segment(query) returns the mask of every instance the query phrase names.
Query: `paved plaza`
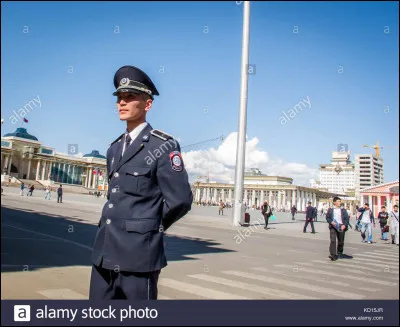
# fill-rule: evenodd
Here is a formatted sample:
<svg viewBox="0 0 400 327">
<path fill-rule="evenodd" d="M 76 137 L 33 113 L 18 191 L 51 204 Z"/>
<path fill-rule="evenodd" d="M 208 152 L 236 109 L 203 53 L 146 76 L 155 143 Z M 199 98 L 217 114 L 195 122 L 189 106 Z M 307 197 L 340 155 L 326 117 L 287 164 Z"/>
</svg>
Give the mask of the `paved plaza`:
<svg viewBox="0 0 400 327">
<path fill-rule="evenodd" d="M 303 233 L 304 214 L 299 214 L 293 222 L 289 213 L 276 213 L 276 220 L 270 222 L 269 229 L 265 231 L 261 212 L 250 210 L 251 220 L 250 227 L 234 227 L 230 224 L 232 209 L 224 209 L 224 216 L 218 216 L 218 207 L 199 207 L 194 205 L 190 213 L 167 231 L 165 241 L 168 265 L 161 273 L 159 284 L 159 299 L 383 299 L 399 299 L 399 247 L 380 240 L 379 228 L 374 228 L 374 244 L 361 243 L 359 233 L 352 230 L 346 233 L 345 253 L 354 257 L 331 262 L 328 258 L 329 234 L 327 223 L 323 217 L 315 224 L 317 234 Z M 32 197 L 20 196 L 18 189 L 3 187 L 1 220 L 2 218 L 2 299 L 88 299 L 91 264 L 91 252 L 102 207 L 107 199 L 90 196 L 64 193 L 63 204 L 57 204 L 55 193 L 50 201 L 44 199 L 45 195 L 42 190 L 35 190 Z"/>
</svg>

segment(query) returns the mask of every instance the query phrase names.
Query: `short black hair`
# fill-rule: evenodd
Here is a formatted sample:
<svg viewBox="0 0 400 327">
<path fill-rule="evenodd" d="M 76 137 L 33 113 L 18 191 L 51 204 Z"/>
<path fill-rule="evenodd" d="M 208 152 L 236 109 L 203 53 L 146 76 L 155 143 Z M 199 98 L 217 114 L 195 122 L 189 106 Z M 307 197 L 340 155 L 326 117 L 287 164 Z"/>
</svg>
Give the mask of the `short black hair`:
<svg viewBox="0 0 400 327">
<path fill-rule="evenodd" d="M 397 203 L 396 205 L 393 206 L 397 208 L 398 208 L 398 207 Z"/>
<path fill-rule="evenodd" d="M 336 196 L 333 198 L 333 202 L 337 202 L 335 201 L 341 200 L 341 198 Z"/>
<path fill-rule="evenodd" d="M 382 205 L 381 208 L 386 208 L 386 206 L 384 205 Z"/>
<path fill-rule="evenodd" d="M 369 207 L 369 203 L 368 203 L 363 204 Z"/>
<path fill-rule="evenodd" d="M 309 202 L 308 200 L 308 204 L 311 204 L 310 200 Z"/>
</svg>

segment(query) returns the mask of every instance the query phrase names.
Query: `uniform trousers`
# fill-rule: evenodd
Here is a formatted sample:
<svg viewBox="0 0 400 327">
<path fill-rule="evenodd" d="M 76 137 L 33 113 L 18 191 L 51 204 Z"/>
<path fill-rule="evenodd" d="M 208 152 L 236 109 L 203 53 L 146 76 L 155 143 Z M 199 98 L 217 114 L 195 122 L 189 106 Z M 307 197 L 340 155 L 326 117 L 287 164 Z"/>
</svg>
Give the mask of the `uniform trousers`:
<svg viewBox="0 0 400 327">
<path fill-rule="evenodd" d="M 158 295 L 158 287 L 157 287 L 160 270 L 151 272 L 144 272 L 144 273 L 116 271 L 93 265 L 92 267 L 90 287 L 89 300 L 156 300 Z"/>
</svg>

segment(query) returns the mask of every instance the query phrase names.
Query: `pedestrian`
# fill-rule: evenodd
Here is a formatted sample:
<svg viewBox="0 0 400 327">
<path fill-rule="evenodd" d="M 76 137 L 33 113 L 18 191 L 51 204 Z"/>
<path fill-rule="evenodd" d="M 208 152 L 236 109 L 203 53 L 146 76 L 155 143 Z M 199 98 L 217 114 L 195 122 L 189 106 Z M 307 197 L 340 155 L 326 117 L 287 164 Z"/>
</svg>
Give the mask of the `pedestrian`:
<svg viewBox="0 0 400 327">
<path fill-rule="evenodd" d="M 326 215 L 326 219 L 329 224 L 330 236 L 329 257 L 331 261 L 335 261 L 339 258 L 353 258 L 350 256 L 343 254 L 344 246 L 345 232 L 347 231 L 349 223 L 350 218 L 345 208 L 341 208 L 341 199 L 338 197 L 333 197 L 333 203 L 334 207 L 328 209 Z M 335 246 L 337 241 L 337 247 Z"/>
<path fill-rule="evenodd" d="M 379 222 L 381 231 L 381 240 L 387 241 L 388 240 L 387 235 L 387 230 L 389 226 L 388 224 L 388 220 L 389 216 L 388 212 L 386 212 L 386 208 L 385 206 L 381 206 L 381 210 L 378 215 Z"/>
<path fill-rule="evenodd" d="M 34 185 L 32 184 L 29 190 L 30 196 L 32 196 L 34 189 Z"/>
<path fill-rule="evenodd" d="M 318 216 L 318 211 L 317 207 L 313 207 L 313 212 L 314 210 L 313 214 L 314 218 L 314 222 L 317 222 Z"/>
<path fill-rule="evenodd" d="M 349 205 L 346 205 L 346 211 L 349 217 L 349 221 L 348 225 L 352 230 L 353 228 L 353 226 L 351 224 L 351 215 L 352 217 L 350 207 Z"/>
<path fill-rule="evenodd" d="M 62 203 L 62 201 L 63 191 L 62 186 L 61 183 L 57 191 L 57 195 L 58 195 L 57 199 L 57 203 Z"/>
<path fill-rule="evenodd" d="M 269 206 L 268 201 L 265 201 L 262 207 L 261 208 L 261 212 L 263 216 L 265 221 L 265 225 L 264 229 L 267 230 L 268 230 L 268 227 L 269 219 L 272 215 L 272 208 Z"/>
<path fill-rule="evenodd" d="M 367 242 L 369 243 L 367 244 L 372 244 L 372 226 L 375 227 L 375 221 L 372 210 L 370 210 L 369 205 L 368 203 L 365 203 L 363 208 L 359 208 L 360 215 L 359 220 L 360 218 L 361 226 L 361 232 L 362 242 Z M 368 232 L 368 240 L 366 241 L 366 232 Z"/>
<path fill-rule="evenodd" d="M 316 212 L 315 208 L 311 206 L 311 202 L 308 202 L 307 204 L 306 213 L 306 217 L 305 224 L 303 229 L 303 233 L 306 233 L 306 231 L 308 224 L 311 224 L 312 232 L 314 235 L 315 233 L 314 222 Z"/>
<path fill-rule="evenodd" d="M 47 186 L 45 191 L 46 195 L 45 196 L 45 200 L 51 200 L 51 190 L 50 186 Z"/>
<path fill-rule="evenodd" d="M 294 204 L 291 208 L 292 220 L 295 220 L 295 214 L 297 213 L 297 209 L 295 205 Z"/>
<path fill-rule="evenodd" d="M 361 224 L 360 219 L 359 207 L 357 204 L 355 207 L 355 213 L 354 211 L 355 219 L 355 231 L 360 231 Z"/>
<path fill-rule="evenodd" d="M 219 215 L 222 213 L 223 216 L 223 210 L 225 207 L 225 205 L 222 200 L 220 200 L 219 209 Z"/>
<path fill-rule="evenodd" d="M 24 191 L 25 185 L 24 183 L 21 183 L 20 190 L 20 195 L 23 196 L 24 195 Z"/>
<path fill-rule="evenodd" d="M 130 301 L 158 299 L 158 281 L 161 270 L 167 265 L 164 247 L 164 233 L 191 209 L 193 196 L 180 150 L 180 144 L 169 135 L 152 127 L 146 120 L 146 114 L 151 109 L 155 95 L 160 95 L 151 79 L 141 70 L 132 66 L 123 66 L 114 75 L 114 83 L 119 119 L 126 122 L 126 131 L 113 142 L 107 151 L 107 169 L 109 181 L 107 199 L 100 218 L 93 248 L 89 300 L 126 299 Z"/>
<path fill-rule="evenodd" d="M 391 232 L 392 244 L 396 244 L 399 245 L 399 217 L 398 206 L 397 204 L 393 206 L 393 210 L 391 212 L 389 216 L 390 228 Z"/>
</svg>

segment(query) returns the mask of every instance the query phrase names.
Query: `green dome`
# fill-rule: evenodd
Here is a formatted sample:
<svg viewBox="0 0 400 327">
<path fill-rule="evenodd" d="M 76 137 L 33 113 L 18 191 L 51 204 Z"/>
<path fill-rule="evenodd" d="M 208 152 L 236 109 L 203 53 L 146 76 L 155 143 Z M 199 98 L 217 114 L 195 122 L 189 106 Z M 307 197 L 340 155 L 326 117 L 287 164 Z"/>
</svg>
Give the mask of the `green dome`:
<svg viewBox="0 0 400 327">
<path fill-rule="evenodd" d="M 17 128 L 15 132 L 9 133 L 4 135 L 4 137 L 16 137 L 28 139 L 38 141 L 38 139 L 34 136 L 28 133 L 26 129 L 24 128 Z"/>
<path fill-rule="evenodd" d="M 92 157 L 97 158 L 106 159 L 106 157 L 100 154 L 99 151 L 95 150 L 92 150 L 92 152 L 88 154 L 86 154 L 82 157 Z"/>
</svg>

